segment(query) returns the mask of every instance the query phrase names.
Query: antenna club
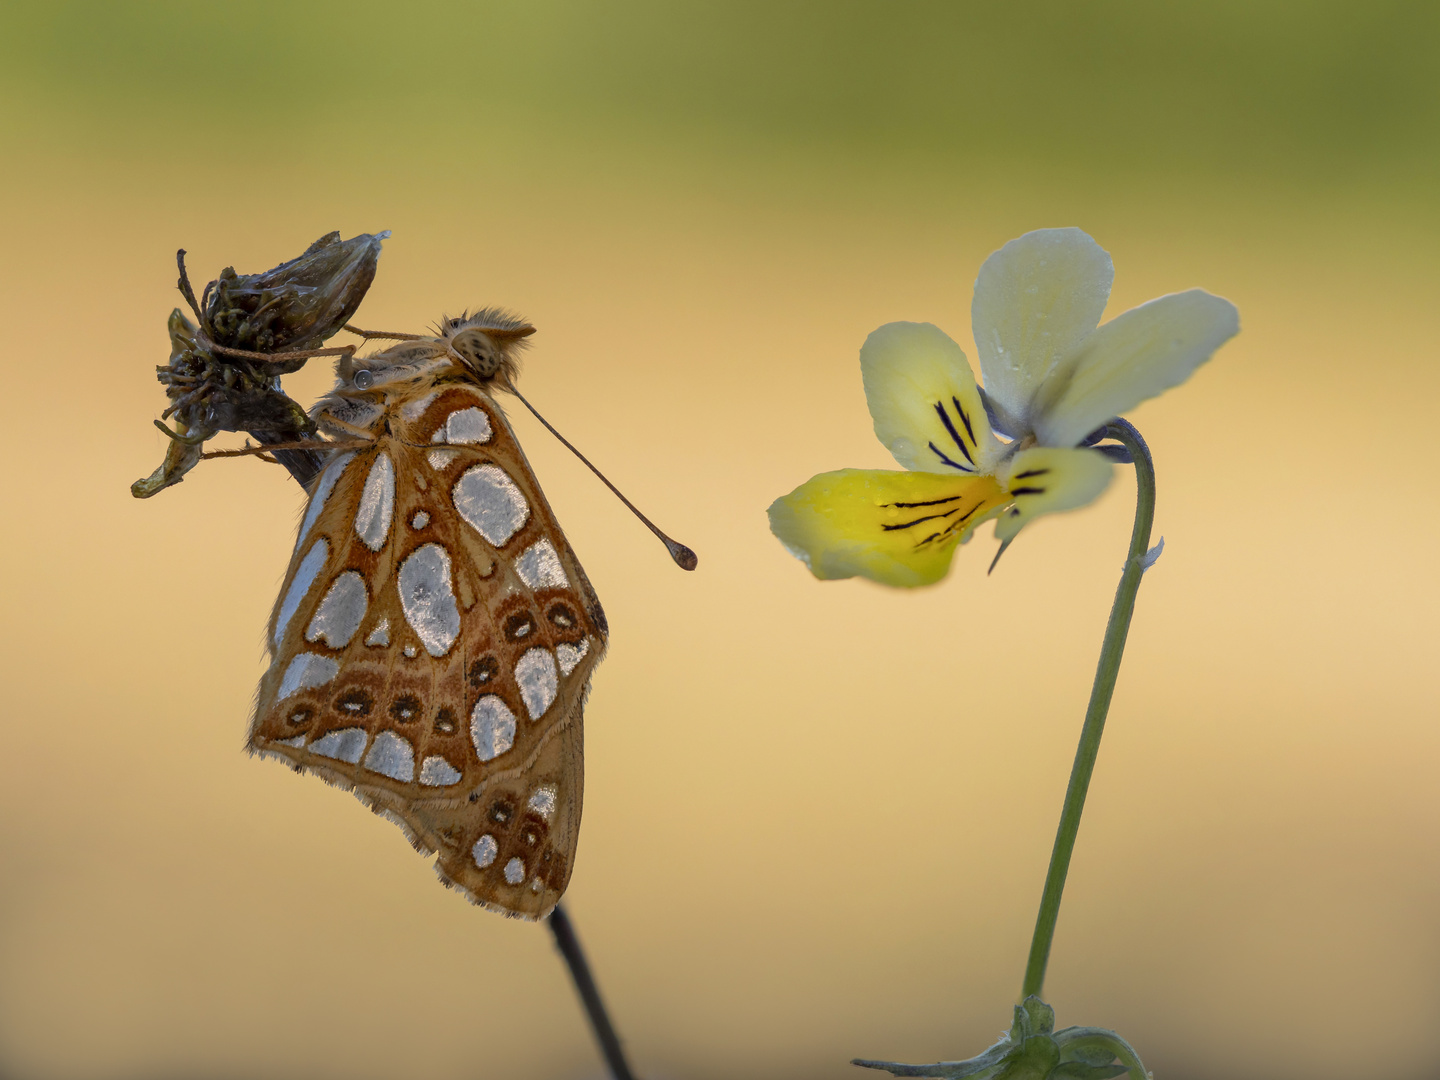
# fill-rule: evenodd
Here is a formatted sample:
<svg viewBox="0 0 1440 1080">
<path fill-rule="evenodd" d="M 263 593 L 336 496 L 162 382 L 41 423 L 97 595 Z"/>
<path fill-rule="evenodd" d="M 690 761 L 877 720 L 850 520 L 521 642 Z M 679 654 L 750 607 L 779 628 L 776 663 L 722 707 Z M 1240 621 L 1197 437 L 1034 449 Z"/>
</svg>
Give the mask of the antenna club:
<svg viewBox="0 0 1440 1080">
<path fill-rule="evenodd" d="M 687 546 L 671 540 L 666 540 L 666 546 L 672 558 L 678 566 L 687 571 L 694 571 L 698 565 L 698 558 L 695 552 Z"/>
</svg>

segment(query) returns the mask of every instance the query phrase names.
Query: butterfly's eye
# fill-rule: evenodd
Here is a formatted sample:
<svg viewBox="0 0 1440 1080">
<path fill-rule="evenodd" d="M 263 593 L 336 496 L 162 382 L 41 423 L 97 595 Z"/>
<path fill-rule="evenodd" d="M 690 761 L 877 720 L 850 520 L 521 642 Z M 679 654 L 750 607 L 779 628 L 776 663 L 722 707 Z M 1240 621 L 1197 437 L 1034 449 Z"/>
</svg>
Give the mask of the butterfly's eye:
<svg viewBox="0 0 1440 1080">
<path fill-rule="evenodd" d="M 375 377 L 372 371 L 368 369 L 361 369 L 354 374 L 353 381 L 356 388 L 360 390 L 368 390 L 374 385 Z"/>
<path fill-rule="evenodd" d="M 452 347 L 482 379 L 493 376 L 500 370 L 500 363 L 493 344 L 481 331 L 471 329 L 460 332 L 451 342 Z"/>
</svg>

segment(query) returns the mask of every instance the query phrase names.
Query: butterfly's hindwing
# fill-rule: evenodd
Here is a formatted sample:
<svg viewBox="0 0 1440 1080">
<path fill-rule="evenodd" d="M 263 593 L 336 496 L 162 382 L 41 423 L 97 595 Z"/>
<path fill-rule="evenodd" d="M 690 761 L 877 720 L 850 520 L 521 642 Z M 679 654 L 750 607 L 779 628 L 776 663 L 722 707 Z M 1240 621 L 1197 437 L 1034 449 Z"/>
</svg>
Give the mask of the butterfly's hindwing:
<svg viewBox="0 0 1440 1080">
<path fill-rule="evenodd" d="M 606 630 L 601 609 L 497 404 L 478 386 L 460 380 L 387 394 L 373 421 L 374 446 L 337 454 L 317 481 L 270 626 L 271 666 L 262 681 L 249 744 L 349 789 L 399 822 L 420 850 L 438 852 L 437 870 L 476 902 L 533 918 L 549 913 L 572 870 L 582 799 L 582 710 L 591 672 L 605 651 Z"/>
</svg>

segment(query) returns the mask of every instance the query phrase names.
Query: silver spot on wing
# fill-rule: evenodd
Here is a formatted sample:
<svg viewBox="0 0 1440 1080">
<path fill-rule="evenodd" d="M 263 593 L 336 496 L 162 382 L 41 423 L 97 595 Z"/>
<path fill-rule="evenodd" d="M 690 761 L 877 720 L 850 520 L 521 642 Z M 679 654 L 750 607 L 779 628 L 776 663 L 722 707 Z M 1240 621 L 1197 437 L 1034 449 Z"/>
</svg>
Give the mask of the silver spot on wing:
<svg viewBox="0 0 1440 1080">
<path fill-rule="evenodd" d="M 569 583 L 562 566 L 557 552 L 549 539 L 541 539 L 526 549 L 516 561 L 515 568 L 522 581 L 531 589 L 568 587 Z"/>
<path fill-rule="evenodd" d="M 536 812 L 545 820 L 549 821 L 555 810 L 557 799 L 557 788 L 553 785 L 545 785 L 536 789 L 531 795 L 528 801 L 529 809 Z"/>
<path fill-rule="evenodd" d="M 578 644 L 562 643 L 556 646 L 556 657 L 562 674 L 568 676 L 588 653 L 589 647 L 589 638 L 581 640 Z"/>
<path fill-rule="evenodd" d="M 481 464 L 466 470 L 452 487 L 452 499 L 458 513 L 493 546 L 502 546 L 521 529 L 529 517 L 528 503 L 516 484 L 504 470 L 493 464 Z"/>
<path fill-rule="evenodd" d="M 286 669 L 277 692 L 277 701 L 282 701 L 303 689 L 322 685 L 333 680 L 338 673 L 339 666 L 336 660 L 315 653 L 301 653 L 294 657 Z"/>
<path fill-rule="evenodd" d="M 403 405 L 400 410 L 401 416 L 406 422 L 413 422 L 419 419 L 427 408 L 439 395 L 440 390 L 434 390 Z"/>
<path fill-rule="evenodd" d="M 312 753 L 353 764 L 358 761 L 364 748 L 367 736 L 364 728 L 352 727 L 332 731 L 309 745 L 309 749 Z"/>
<path fill-rule="evenodd" d="M 272 639 L 277 650 L 280 646 L 289 623 L 328 558 L 328 543 L 322 538 L 315 542 L 300 564 L 280 606 Z"/>
<path fill-rule="evenodd" d="M 414 748 L 409 741 L 391 731 L 383 731 L 378 734 L 365 758 L 365 766 L 370 770 L 403 782 L 412 782 L 415 776 Z"/>
<path fill-rule="evenodd" d="M 459 781 L 462 776 L 461 772 L 453 767 L 444 757 L 432 755 L 426 758 L 422 764 L 419 776 L 419 781 L 422 785 L 431 786 L 449 786 Z"/>
<path fill-rule="evenodd" d="M 470 725 L 472 740 L 481 761 L 489 761 L 507 751 L 513 746 L 516 727 L 516 718 L 498 695 L 483 695 L 476 703 L 472 711 Z"/>
<path fill-rule="evenodd" d="M 437 444 L 482 444 L 489 441 L 493 433 L 490 421 L 484 411 L 476 406 L 452 412 L 432 437 L 431 442 Z"/>
<path fill-rule="evenodd" d="M 442 471 L 450 465 L 459 455 L 459 451 L 451 449 L 438 449 L 427 452 L 427 460 L 433 470 Z"/>
<path fill-rule="evenodd" d="M 460 618 L 451 582 L 451 560 L 444 546 L 430 542 L 418 548 L 407 557 L 399 571 L 397 585 L 405 619 L 415 632 L 430 655 L 438 657 L 448 652 L 459 634 Z"/>
<path fill-rule="evenodd" d="M 537 719 L 545 713 L 556 698 L 558 687 L 558 679 L 555 660 L 547 649 L 537 647 L 528 649 L 516 664 L 514 673 L 526 708 L 532 720 Z"/>
<path fill-rule="evenodd" d="M 317 521 L 329 497 L 348 464 L 355 456 L 354 452 L 346 452 L 333 459 L 323 470 L 308 504 L 297 538 L 296 547 L 297 551 Z"/>
<path fill-rule="evenodd" d="M 486 868 L 493 864 L 498 853 L 498 844 L 492 835 L 487 834 L 481 836 L 472 847 L 472 855 L 477 865 L 482 868 Z"/>
<path fill-rule="evenodd" d="M 388 455 L 382 452 L 377 455 L 365 482 L 354 524 L 355 532 L 371 551 L 379 551 L 384 545 L 390 526 L 394 510 L 395 478 L 393 466 Z"/>
<path fill-rule="evenodd" d="M 344 648 L 359 628 L 367 609 L 368 599 L 365 581 L 361 574 L 353 570 L 344 572 L 336 578 L 315 612 L 306 631 L 306 639 L 313 643 L 325 637 L 327 646 L 337 649 Z"/>
</svg>

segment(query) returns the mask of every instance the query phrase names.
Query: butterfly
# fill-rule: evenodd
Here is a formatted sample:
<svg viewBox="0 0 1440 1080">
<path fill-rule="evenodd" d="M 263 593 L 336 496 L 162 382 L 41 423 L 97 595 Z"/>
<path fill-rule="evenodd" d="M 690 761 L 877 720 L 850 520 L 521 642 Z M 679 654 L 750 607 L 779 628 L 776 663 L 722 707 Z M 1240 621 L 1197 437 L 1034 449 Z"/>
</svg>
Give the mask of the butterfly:
<svg viewBox="0 0 1440 1080">
<path fill-rule="evenodd" d="M 608 632 L 603 611 L 493 394 L 513 387 L 519 355 L 534 327 L 496 308 L 441 321 L 433 336 L 383 335 L 402 341 L 368 357 L 342 356 L 334 389 L 310 413 L 331 444 L 314 483 L 266 636 L 271 663 L 261 679 L 247 749 L 279 759 L 347 790 L 400 825 L 418 851 L 435 854 L 441 880 L 482 906 L 524 918 L 545 918 L 566 888 L 574 864 L 583 794 L 582 719 L 591 676 L 605 652 Z"/>
</svg>

